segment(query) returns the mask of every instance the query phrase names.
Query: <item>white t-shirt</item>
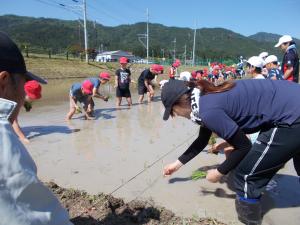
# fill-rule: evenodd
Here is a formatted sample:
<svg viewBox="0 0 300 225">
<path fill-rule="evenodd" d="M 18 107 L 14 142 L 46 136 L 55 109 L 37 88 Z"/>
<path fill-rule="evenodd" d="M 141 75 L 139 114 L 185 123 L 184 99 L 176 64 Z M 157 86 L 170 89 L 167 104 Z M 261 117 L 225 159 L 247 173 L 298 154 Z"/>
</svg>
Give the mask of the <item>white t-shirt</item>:
<svg viewBox="0 0 300 225">
<path fill-rule="evenodd" d="M 261 74 L 259 74 L 257 75 L 252 79 L 265 79 L 265 77 Z"/>
</svg>

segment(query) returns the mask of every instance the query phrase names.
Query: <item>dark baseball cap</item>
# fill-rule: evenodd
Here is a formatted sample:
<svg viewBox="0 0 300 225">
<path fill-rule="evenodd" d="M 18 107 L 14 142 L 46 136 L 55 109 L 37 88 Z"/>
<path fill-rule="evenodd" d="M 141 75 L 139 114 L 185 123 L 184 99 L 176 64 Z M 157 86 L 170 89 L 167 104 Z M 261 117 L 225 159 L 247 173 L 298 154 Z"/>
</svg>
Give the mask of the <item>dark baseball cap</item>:
<svg viewBox="0 0 300 225">
<path fill-rule="evenodd" d="M 31 80 L 35 80 L 43 84 L 47 84 L 47 81 L 38 76 L 35 75 L 27 71 L 25 63 L 23 56 L 20 51 L 16 44 L 4 33 L 0 31 L 0 71 L 6 71 L 12 73 L 17 73 L 24 74 L 24 75 L 28 81 Z"/>
<path fill-rule="evenodd" d="M 162 89 L 161 95 L 161 99 L 163 104 L 165 108 L 165 111 L 163 116 L 163 120 L 168 120 L 169 117 L 173 106 L 174 104 L 181 96 L 189 91 L 189 89 L 184 81 L 178 80 L 169 80 L 169 81 L 165 83 Z"/>
</svg>

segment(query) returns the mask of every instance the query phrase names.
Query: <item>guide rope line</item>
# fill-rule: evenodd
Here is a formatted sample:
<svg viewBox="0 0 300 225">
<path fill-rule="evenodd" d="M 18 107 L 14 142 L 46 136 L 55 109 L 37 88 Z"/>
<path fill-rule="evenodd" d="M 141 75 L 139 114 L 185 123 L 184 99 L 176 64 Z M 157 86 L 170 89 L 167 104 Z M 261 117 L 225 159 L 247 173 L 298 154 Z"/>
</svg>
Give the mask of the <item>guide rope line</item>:
<svg viewBox="0 0 300 225">
<path fill-rule="evenodd" d="M 161 157 L 157 159 L 149 165 L 143 169 L 135 175 L 133 176 L 125 182 L 120 185 L 108 194 L 112 195 L 113 194 L 126 185 L 137 177 L 142 174 L 153 166 L 158 162 L 171 153 L 178 148 L 182 146 L 186 143 L 193 137 L 197 134 L 198 134 L 198 130 L 197 132 L 189 137 L 181 143 L 178 145 L 174 147 L 169 151 L 163 155 Z M 157 179 L 158 178 L 154 179 L 157 180 Z M 151 187 L 151 184 L 150 185 Z"/>
</svg>

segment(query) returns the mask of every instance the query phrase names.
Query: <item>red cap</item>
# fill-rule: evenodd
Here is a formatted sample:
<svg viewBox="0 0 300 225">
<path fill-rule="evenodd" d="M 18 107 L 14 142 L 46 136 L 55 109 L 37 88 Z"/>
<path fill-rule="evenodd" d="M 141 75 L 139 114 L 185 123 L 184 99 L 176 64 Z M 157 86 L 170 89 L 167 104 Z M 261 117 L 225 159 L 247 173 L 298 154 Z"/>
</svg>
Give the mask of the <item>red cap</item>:
<svg viewBox="0 0 300 225">
<path fill-rule="evenodd" d="M 36 81 L 35 80 L 31 80 L 31 81 L 26 82 L 24 86 L 24 89 L 26 94 L 30 99 L 35 100 L 40 99 L 41 97 L 41 92 L 42 88 L 40 84 Z"/>
<path fill-rule="evenodd" d="M 152 69 L 155 73 L 159 73 L 163 72 L 164 69 L 162 65 L 154 64 L 152 65 L 151 66 L 151 71 Z"/>
<path fill-rule="evenodd" d="M 175 63 L 172 64 L 173 67 L 179 67 L 179 64 L 175 62 Z"/>
<path fill-rule="evenodd" d="M 106 80 L 110 80 L 110 74 L 107 72 L 101 72 L 99 75 L 100 78 Z"/>
<path fill-rule="evenodd" d="M 91 95 L 92 93 L 92 89 L 93 91 L 94 86 L 90 80 L 85 80 L 82 84 L 82 88 L 85 94 Z"/>
<path fill-rule="evenodd" d="M 191 74 L 194 79 L 195 77 L 196 79 L 197 75 L 196 71 L 192 71 L 192 72 Z"/>
<path fill-rule="evenodd" d="M 128 59 L 125 57 L 120 57 L 119 62 L 122 64 L 128 63 Z"/>
<path fill-rule="evenodd" d="M 175 62 L 179 67 L 181 65 L 181 61 L 178 59 L 176 59 Z"/>
</svg>

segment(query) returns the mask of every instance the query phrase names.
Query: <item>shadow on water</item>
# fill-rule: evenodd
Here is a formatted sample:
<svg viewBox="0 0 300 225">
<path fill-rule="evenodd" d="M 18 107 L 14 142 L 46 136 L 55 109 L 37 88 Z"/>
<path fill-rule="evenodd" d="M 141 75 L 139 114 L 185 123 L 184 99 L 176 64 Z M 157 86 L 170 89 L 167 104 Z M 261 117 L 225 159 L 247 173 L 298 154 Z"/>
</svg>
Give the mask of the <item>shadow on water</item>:
<svg viewBox="0 0 300 225">
<path fill-rule="evenodd" d="M 129 107 L 123 108 L 118 108 L 114 107 L 116 108 L 110 108 L 98 109 L 94 110 L 94 115 L 96 120 L 97 119 L 102 118 L 108 120 L 108 119 L 112 119 L 116 118 L 116 116 L 112 116 L 111 113 L 117 111 L 126 110 L 130 109 Z"/>
<path fill-rule="evenodd" d="M 68 134 L 75 133 L 80 131 L 80 129 L 70 129 L 69 127 L 65 126 L 54 126 L 50 125 L 48 126 L 31 126 L 23 127 L 22 129 L 26 136 L 30 139 L 40 136 L 46 135 L 54 133 Z"/>
<path fill-rule="evenodd" d="M 181 177 L 176 177 L 169 179 L 169 181 L 168 182 L 172 184 L 178 182 L 184 182 L 192 180 L 192 179 L 191 175 L 190 177 L 180 178 Z M 211 169 L 214 169 L 218 167 L 218 165 L 213 165 L 211 166 L 205 166 L 201 167 L 198 169 L 197 170 L 201 171 L 206 172 Z"/>
<path fill-rule="evenodd" d="M 263 215 L 272 209 L 277 208 L 285 208 L 300 207 L 300 187 L 300 182 L 299 177 L 291 175 L 283 174 L 276 174 L 272 179 L 277 185 L 272 189 L 263 191 L 261 200 Z M 203 195 L 213 195 L 219 198 L 226 198 L 235 199 L 236 194 L 228 193 L 222 188 L 217 188 L 214 190 L 208 190 L 202 187 L 200 193 L 203 197 Z M 235 173 L 236 172 L 232 171 L 225 176 L 223 176 L 220 182 L 222 185 L 224 182 L 231 191 L 235 192 L 234 179 Z M 210 169 L 213 169 L 218 167 L 217 163 L 216 165 L 200 167 L 198 170 L 201 171 L 206 171 Z M 182 178 L 178 181 L 186 181 L 191 178 Z"/>
<path fill-rule="evenodd" d="M 153 102 L 157 102 L 161 101 L 161 96 L 154 96 L 152 100 Z"/>
<path fill-rule="evenodd" d="M 277 185 L 276 187 L 270 190 L 265 190 L 262 195 L 261 201 L 262 205 L 263 215 L 272 209 L 277 208 L 285 208 L 300 207 L 300 182 L 299 177 L 291 175 L 281 174 L 276 174 L 272 179 Z M 235 199 L 236 194 L 228 193 L 222 188 L 217 188 L 214 190 L 203 188 L 201 188 L 200 193 L 201 196 L 206 195 L 213 195 L 219 198 L 224 198 Z M 235 172 L 231 171 L 228 175 L 222 177 L 219 183 L 224 184 L 224 182 L 231 191 L 235 192 L 234 179 Z M 184 182 L 192 180 L 191 177 L 180 178 L 176 177 L 169 180 L 169 183 Z M 206 171 L 217 168 L 218 164 L 210 166 L 206 166 L 198 168 L 199 171 Z"/>
<path fill-rule="evenodd" d="M 192 178 L 190 177 L 183 178 L 179 177 L 175 177 L 170 179 L 169 179 L 168 183 L 172 184 L 178 182 L 184 182 L 192 180 Z"/>
</svg>

